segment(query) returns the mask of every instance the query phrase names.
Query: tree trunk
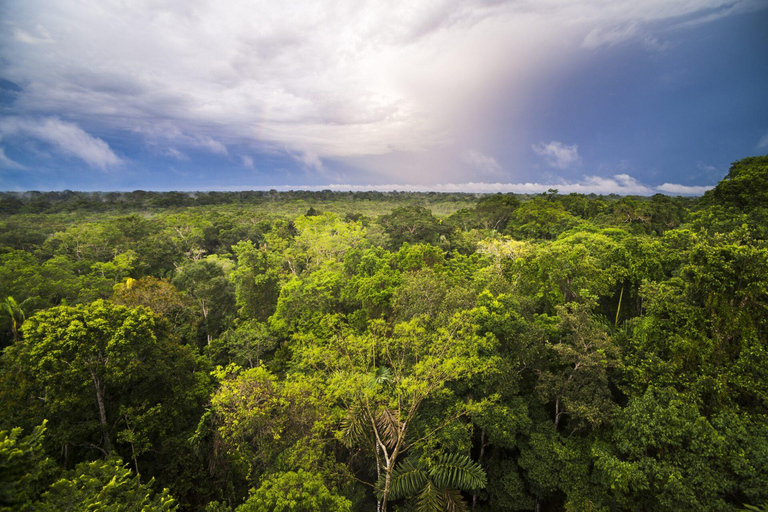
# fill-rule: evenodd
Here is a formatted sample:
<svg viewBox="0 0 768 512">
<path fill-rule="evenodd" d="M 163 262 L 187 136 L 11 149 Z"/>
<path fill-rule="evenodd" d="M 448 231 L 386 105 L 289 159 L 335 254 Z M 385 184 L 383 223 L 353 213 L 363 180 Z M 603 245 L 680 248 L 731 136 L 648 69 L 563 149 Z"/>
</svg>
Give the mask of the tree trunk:
<svg viewBox="0 0 768 512">
<path fill-rule="evenodd" d="M 104 400 L 104 392 L 101 385 L 100 380 L 95 373 L 91 370 L 91 374 L 95 388 L 96 393 L 96 397 L 99 413 L 99 419 L 102 431 L 104 445 L 104 449 L 108 455 L 111 451 L 111 445 L 107 428 L 107 421 Z"/>
<path fill-rule="evenodd" d="M 481 465 L 486 445 L 486 438 L 485 431 L 483 428 L 481 431 L 481 443 L 480 450 L 477 463 Z M 476 508 L 478 501 L 478 495 L 473 493 L 472 500 L 472 511 L 474 512 Z"/>
</svg>

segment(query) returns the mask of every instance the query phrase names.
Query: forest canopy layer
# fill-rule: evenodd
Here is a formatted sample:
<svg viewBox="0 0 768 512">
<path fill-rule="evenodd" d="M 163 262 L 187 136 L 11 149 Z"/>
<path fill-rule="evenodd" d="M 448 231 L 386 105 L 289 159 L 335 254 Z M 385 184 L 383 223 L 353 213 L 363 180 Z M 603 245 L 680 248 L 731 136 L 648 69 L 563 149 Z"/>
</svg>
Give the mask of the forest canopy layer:
<svg viewBox="0 0 768 512">
<path fill-rule="evenodd" d="M 0 193 L 0 510 L 380 511 L 733 511 L 768 504 L 768 155 L 736 161 L 723 181 L 701 198 L 590 196 L 550 192 L 535 196 L 365 192 L 111 193 L 50 192 Z"/>
</svg>

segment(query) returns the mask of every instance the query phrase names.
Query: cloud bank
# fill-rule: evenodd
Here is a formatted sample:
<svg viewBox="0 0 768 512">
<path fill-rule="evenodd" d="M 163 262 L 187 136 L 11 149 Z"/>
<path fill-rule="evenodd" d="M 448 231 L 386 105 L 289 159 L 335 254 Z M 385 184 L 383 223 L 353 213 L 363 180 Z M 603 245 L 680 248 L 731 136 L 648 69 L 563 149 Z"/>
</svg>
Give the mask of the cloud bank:
<svg viewBox="0 0 768 512">
<path fill-rule="evenodd" d="M 295 155 L 307 168 L 323 175 L 325 160 L 347 162 L 385 180 L 405 176 L 422 181 L 440 178 L 414 164 L 429 159 L 448 178 L 500 174 L 505 162 L 475 151 L 479 141 L 497 129 L 487 120 L 500 90 L 515 104 L 524 105 L 535 93 L 535 78 L 582 52 L 633 41 L 655 45 L 654 27 L 663 21 L 704 19 L 718 13 L 741 12 L 757 4 L 754 0 L 619 0 L 608 2 L 569 0 L 550 2 L 427 0 L 423 2 L 363 0 L 277 2 L 265 0 L 231 0 L 102 1 L 84 6 L 75 0 L 8 0 L 1 9 L 5 28 L 0 34 L 2 77 L 21 86 L 9 114 L 43 120 L 14 132 L 38 138 L 103 170 L 121 161 L 96 133 L 131 134 L 157 154 L 177 161 L 198 150 L 223 157 L 241 153 L 233 147 L 252 153 Z M 551 142 L 533 147 L 553 168 L 564 169 L 579 164 L 577 146 Z M 525 130 L 525 119 L 511 120 L 510 142 L 530 146 L 520 134 Z M 376 164 L 379 156 L 389 156 L 391 165 Z"/>
<path fill-rule="evenodd" d="M 580 181 L 562 181 L 547 183 L 486 183 L 482 182 L 450 183 L 431 185 L 390 184 L 374 185 L 332 184 L 306 187 L 284 186 L 264 187 L 279 190 L 307 190 L 318 191 L 322 190 L 343 191 L 377 191 L 382 192 L 397 191 L 420 192 L 473 193 L 500 193 L 539 194 L 555 188 L 561 194 L 579 193 L 584 194 L 601 194 L 636 195 L 647 196 L 659 193 L 670 195 L 698 196 L 713 188 L 712 186 L 690 186 L 666 183 L 657 187 L 648 186 L 625 174 L 619 174 L 608 178 L 596 176 L 586 176 Z"/>
</svg>

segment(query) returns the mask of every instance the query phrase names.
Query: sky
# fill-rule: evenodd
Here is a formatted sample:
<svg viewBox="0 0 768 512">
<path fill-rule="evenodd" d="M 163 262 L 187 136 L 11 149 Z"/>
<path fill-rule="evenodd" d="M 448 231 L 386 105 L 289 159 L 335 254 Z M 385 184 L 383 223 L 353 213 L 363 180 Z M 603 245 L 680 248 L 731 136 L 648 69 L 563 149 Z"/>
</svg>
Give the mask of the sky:
<svg viewBox="0 0 768 512">
<path fill-rule="evenodd" d="M 3 0 L 0 4 L 0 190 L 246 190 L 251 189 L 416 190 L 537 193 L 554 187 L 561 192 L 699 195 L 722 179 L 734 160 L 768 153 L 768 0 L 397 0 L 277 1 L 150 0 Z"/>
</svg>

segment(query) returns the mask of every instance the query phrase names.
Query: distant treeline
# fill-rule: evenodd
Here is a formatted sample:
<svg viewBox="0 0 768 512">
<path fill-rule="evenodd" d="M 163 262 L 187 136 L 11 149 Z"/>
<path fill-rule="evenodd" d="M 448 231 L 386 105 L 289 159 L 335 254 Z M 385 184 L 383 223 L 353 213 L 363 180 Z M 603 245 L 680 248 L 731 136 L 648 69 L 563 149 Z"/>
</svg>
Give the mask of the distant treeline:
<svg viewBox="0 0 768 512">
<path fill-rule="evenodd" d="M 176 191 L 161 192 L 138 190 L 130 192 L 84 192 L 67 190 L 43 192 L 37 191 L 13 192 L 0 192 L 0 215 L 28 213 L 53 213 L 83 211 L 101 212 L 110 211 L 130 211 L 140 209 L 158 209 L 218 205 L 260 205 L 272 202 L 365 201 L 387 202 L 393 205 L 413 203 L 428 204 L 432 202 L 473 202 L 483 197 L 502 194 L 387 191 L 334 191 L 330 190 L 314 191 L 278 191 L 274 189 L 226 192 L 210 191 L 180 192 Z M 625 196 L 614 195 L 575 194 L 567 195 L 574 198 L 619 201 Z M 674 200 L 688 206 L 695 203 L 697 198 L 680 198 Z M 503 194 L 524 200 L 534 196 L 523 194 Z M 631 196 L 637 201 L 650 201 L 651 197 Z"/>
</svg>

